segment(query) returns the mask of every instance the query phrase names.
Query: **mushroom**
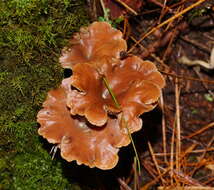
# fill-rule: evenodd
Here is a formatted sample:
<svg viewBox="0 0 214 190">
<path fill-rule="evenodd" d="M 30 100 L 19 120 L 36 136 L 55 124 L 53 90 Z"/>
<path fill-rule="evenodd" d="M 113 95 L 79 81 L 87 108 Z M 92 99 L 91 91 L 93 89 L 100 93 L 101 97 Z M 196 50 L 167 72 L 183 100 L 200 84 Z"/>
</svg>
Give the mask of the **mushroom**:
<svg viewBox="0 0 214 190">
<path fill-rule="evenodd" d="M 61 86 L 58 88 L 49 92 L 46 100 L 43 104 L 43 109 L 38 112 L 37 119 L 38 123 L 41 125 L 38 131 L 38 133 L 48 140 L 49 143 L 57 144 L 61 151 L 61 156 L 69 162 L 75 160 L 77 161 L 77 164 L 84 164 L 90 167 L 97 167 L 104 170 L 114 168 L 118 161 L 118 156 L 117 154 L 121 146 L 125 146 L 129 144 L 130 140 L 127 133 L 123 127 L 122 129 L 117 119 L 109 118 L 105 126 L 101 128 L 95 126 L 87 122 L 86 118 L 75 116 L 71 116 L 68 108 L 66 105 L 66 100 L 67 94 L 70 90 L 70 78 L 63 80 Z"/>
<path fill-rule="evenodd" d="M 120 55 L 121 51 L 126 51 L 127 46 L 125 40 L 122 39 L 122 32 L 113 28 L 108 23 L 102 22 L 94 22 L 89 27 L 81 29 L 70 41 L 71 47 L 64 48 L 60 61 L 63 67 L 72 69 L 73 75 L 69 78 L 63 80 L 59 88 L 49 91 L 47 98 L 43 104 L 43 109 L 40 110 L 37 116 L 37 120 L 40 125 L 38 133 L 48 140 L 50 143 L 57 144 L 61 151 L 61 156 L 68 161 L 76 160 L 78 164 L 84 164 L 90 167 L 97 167 L 104 170 L 113 168 L 118 163 L 118 152 L 120 147 L 127 146 L 130 142 L 129 135 L 134 132 L 140 130 L 142 126 L 142 121 L 138 116 L 153 109 L 156 105 L 162 89 L 165 85 L 165 81 L 163 77 L 152 62 L 142 60 L 136 56 L 131 55 L 121 60 Z"/>
<path fill-rule="evenodd" d="M 62 54 L 60 58 L 60 62 L 63 68 L 71 68 L 72 70 L 73 65 L 78 63 L 91 62 L 99 60 L 103 57 L 107 57 L 111 59 L 114 58 L 119 58 L 120 52 L 128 50 L 127 49 L 126 41 L 122 37 L 122 32 L 112 27 L 109 23 L 105 22 L 94 22 L 88 27 L 81 28 L 79 33 L 76 33 L 70 41 L 69 46 L 63 49 Z"/>
<path fill-rule="evenodd" d="M 100 74 L 98 70 L 92 64 L 82 63 L 76 64 L 73 68 L 73 76 L 71 76 L 71 85 L 77 89 L 71 91 L 68 95 L 67 100 L 67 104 L 70 109 L 72 115 L 77 115 L 85 116 L 90 123 L 97 126 L 102 126 L 106 123 L 108 118 L 107 113 L 115 114 L 122 112 L 123 117 L 128 123 L 129 128 L 131 128 L 135 131 L 141 128 L 141 121 L 137 118 L 142 114 L 151 110 L 155 107 L 161 92 L 161 88 L 165 85 L 164 79 L 157 69 L 154 64 L 148 61 L 144 61 L 135 56 L 131 56 L 114 64 L 107 64 L 105 72 Z M 120 108 L 116 107 L 109 91 L 103 81 L 103 77 L 106 78 L 120 105 Z"/>
</svg>

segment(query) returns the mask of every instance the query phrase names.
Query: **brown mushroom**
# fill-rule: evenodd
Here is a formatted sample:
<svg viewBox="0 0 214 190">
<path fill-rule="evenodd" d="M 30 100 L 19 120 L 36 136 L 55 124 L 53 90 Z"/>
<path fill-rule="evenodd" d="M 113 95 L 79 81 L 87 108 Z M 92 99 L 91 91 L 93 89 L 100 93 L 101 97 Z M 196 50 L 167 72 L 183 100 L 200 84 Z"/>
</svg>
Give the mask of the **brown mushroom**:
<svg viewBox="0 0 214 190">
<path fill-rule="evenodd" d="M 122 33 L 118 30 L 112 28 L 108 23 L 102 22 L 94 22 L 89 27 L 81 29 L 70 42 L 71 47 L 64 49 L 62 57 L 60 59 L 62 66 L 73 70 L 73 75 L 69 78 L 63 80 L 60 87 L 49 92 L 46 100 L 43 104 L 43 109 L 38 112 L 37 120 L 41 125 L 38 132 L 51 143 L 57 144 L 61 151 L 61 156 L 68 161 L 76 160 L 78 164 L 84 164 L 90 167 L 97 167 L 101 169 L 111 169 L 118 163 L 118 152 L 120 147 L 130 144 L 129 134 L 139 130 L 142 126 L 142 120 L 138 117 L 143 113 L 151 110 L 155 107 L 161 91 L 165 83 L 164 79 L 157 69 L 154 64 L 148 61 L 144 61 L 135 56 L 130 56 L 122 60 L 119 59 L 120 52 L 126 50 L 126 43 L 122 38 Z M 119 105 L 114 104 L 117 99 Z"/>
<path fill-rule="evenodd" d="M 71 91 L 70 86 L 70 79 L 63 79 L 61 86 L 57 89 L 50 91 L 46 100 L 43 104 L 43 109 L 39 111 L 37 116 L 37 120 L 41 125 L 38 131 L 40 135 L 47 139 L 50 143 L 57 144 L 61 151 L 61 156 L 68 161 L 76 160 L 78 164 L 84 164 L 90 167 L 97 167 L 104 170 L 113 168 L 117 164 L 118 160 L 118 155 L 119 147 L 124 146 L 130 143 L 130 140 L 125 129 L 120 126 L 117 119 L 109 119 L 105 126 L 98 128 L 94 126 L 87 122 L 85 118 L 81 117 L 76 117 L 71 116 L 69 110 L 66 105 L 67 92 Z"/>
<path fill-rule="evenodd" d="M 105 71 L 105 73 L 100 74 L 98 70 L 93 65 L 84 63 L 77 64 L 73 68 L 73 75 L 71 78 L 71 85 L 79 90 L 73 90 L 68 94 L 67 104 L 70 108 L 73 115 L 78 114 L 86 117 L 90 123 L 101 127 L 107 120 L 107 113 L 117 113 L 121 111 L 124 119 L 128 122 L 128 127 L 134 131 L 141 129 L 141 121 L 137 118 L 143 113 L 152 110 L 156 105 L 156 103 L 160 95 L 161 89 L 165 84 L 164 78 L 162 76 L 157 70 L 154 64 L 148 61 L 143 61 L 139 58 L 135 56 L 131 56 L 115 64 L 107 64 Z M 121 106 L 120 110 L 115 106 L 111 96 L 103 81 L 103 74 L 109 83 L 109 86 L 114 93 Z"/>
<path fill-rule="evenodd" d="M 120 52 L 125 51 L 126 51 L 127 47 L 126 42 L 122 37 L 122 33 L 118 30 L 112 27 L 111 26 L 111 25 L 106 22 L 95 22 L 93 23 L 87 27 L 83 28 L 81 28 L 79 33 L 76 33 L 70 41 L 69 47 L 64 48 L 62 52 L 62 57 L 61 55 L 60 60 L 62 67 L 67 68 L 72 68 L 75 64 L 79 63 L 92 62 L 99 60 L 103 57 L 109 57 L 110 59 L 115 58 L 119 58 L 120 54 Z"/>
</svg>

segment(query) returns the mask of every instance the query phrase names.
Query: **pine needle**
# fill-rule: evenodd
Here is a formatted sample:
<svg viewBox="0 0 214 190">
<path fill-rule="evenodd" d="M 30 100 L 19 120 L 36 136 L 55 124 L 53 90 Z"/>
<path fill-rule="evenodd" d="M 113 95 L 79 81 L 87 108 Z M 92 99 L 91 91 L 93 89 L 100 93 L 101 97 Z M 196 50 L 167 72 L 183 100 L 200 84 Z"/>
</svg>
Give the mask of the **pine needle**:
<svg viewBox="0 0 214 190">
<path fill-rule="evenodd" d="M 132 146 L 133 146 L 134 151 L 137 162 L 137 164 L 139 175 L 141 174 L 140 160 L 137 152 L 136 147 L 132 138 L 131 134 L 127 125 L 127 121 L 125 120 L 123 116 L 122 117 L 122 124 L 124 124 L 127 130 L 129 138 L 130 138 Z M 103 81 L 110 95 L 111 95 L 112 99 L 113 100 L 116 107 L 116 108 L 120 109 L 121 107 L 114 93 L 111 88 L 110 89 L 109 83 L 106 78 L 107 77 L 103 77 Z"/>
<path fill-rule="evenodd" d="M 116 108 L 120 109 L 120 105 L 118 101 L 117 100 L 115 95 L 111 89 L 107 80 L 106 77 L 103 77 L 103 81 L 106 87 L 112 98 L 112 100 L 113 100 L 116 107 Z"/>
</svg>

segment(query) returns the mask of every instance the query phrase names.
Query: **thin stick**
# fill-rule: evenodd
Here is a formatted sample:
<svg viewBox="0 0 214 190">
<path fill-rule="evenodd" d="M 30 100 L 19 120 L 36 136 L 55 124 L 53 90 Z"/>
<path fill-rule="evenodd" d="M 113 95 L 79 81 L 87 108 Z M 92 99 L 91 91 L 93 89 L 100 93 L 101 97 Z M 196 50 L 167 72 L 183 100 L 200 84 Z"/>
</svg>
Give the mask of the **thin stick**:
<svg viewBox="0 0 214 190">
<path fill-rule="evenodd" d="M 175 97 L 176 113 L 176 168 L 177 172 L 180 172 L 180 162 L 181 146 L 181 139 L 180 122 L 180 107 L 179 100 L 180 92 L 178 84 L 178 80 L 176 77 L 175 82 Z"/>
<path fill-rule="evenodd" d="M 170 171 L 170 175 L 171 185 L 173 185 L 173 177 L 174 163 L 174 153 L 175 155 L 174 150 L 175 135 L 175 123 L 173 124 L 173 128 L 171 140 L 170 156 L 170 166 L 169 166 L 171 173 Z"/>
<path fill-rule="evenodd" d="M 162 55 L 162 60 L 165 61 L 167 57 L 167 54 L 168 56 L 170 51 L 171 53 L 171 46 L 176 37 L 177 33 L 176 35 L 176 31 L 175 28 L 172 32 L 172 35 L 170 40 L 169 41 L 166 49 L 163 56 Z"/>
<path fill-rule="evenodd" d="M 169 172 L 171 171 L 172 174 L 173 172 L 175 171 L 170 169 L 173 168 L 175 164 L 175 163 L 172 162 L 172 165 L 168 166 L 169 167 L 163 170 L 165 170 L 162 174 L 158 176 L 153 180 L 148 183 L 141 188 L 140 190 L 146 190 L 152 185 L 153 185 L 158 182 L 158 180 Z M 189 150 L 191 152 L 189 148 L 185 151 L 186 153 L 180 156 L 182 157 L 180 158 L 181 160 L 185 157 Z M 174 140 L 173 135 L 174 137 L 174 131 L 172 136 L 172 140 L 174 145 Z M 172 155 L 171 153 L 170 157 Z M 173 127 L 174 129 L 174 126 Z"/>
<path fill-rule="evenodd" d="M 129 11 L 135 15 L 138 15 L 138 13 L 133 9 L 127 5 L 127 4 L 120 0 L 114 0 L 119 3 Z"/>
<path fill-rule="evenodd" d="M 207 0 L 198 0 L 197 2 L 191 5 L 177 14 L 176 14 L 170 18 L 163 22 L 157 26 L 153 28 L 148 32 L 144 35 L 143 35 L 141 39 L 136 42 L 128 52 L 129 53 L 143 40 L 158 29 L 167 24 L 171 22 L 177 18 L 181 16 L 195 7 L 196 7 L 202 3 L 206 1 Z"/>
<path fill-rule="evenodd" d="M 204 51 L 208 54 L 210 54 L 210 49 L 206 46 L 205 45 L 198 42 L 190 39 L 187 37 L 182 37 L 181 35 L 180 39 L 188 43 L 189 43 L 197 48 L 199 48 L 199 49 Z"/>
<path fill-rule="evenodd" d="M 134 157 L 134 190 L 137 190 L 139 186 L 138 175 L 137 169 L 138 167 L 137 163 L 137 159 L 138 158 Z"/>
<path fill-rule="evenodd" d="M 208 186 L 206 185 L 212 182 L 213 180 L 214 182 L 214 177 L 209 178 L 206 182 L 203 183 L 204 186 Z"/>
<path fill-rule="evenodd" d="M 166 6 L 167 0 L 164 0 L 163 4 L 161 4 L 162 9 L 158 20 L 158 24 L 162 22 L 161 21 L 164 15 L 165 11 L 165 9 L 168 9 L 169 11 L 169 7 Z"/>
<path fill-rule="evenodd" d="M 168 64 L 167 66 L 158 56 L 157 56 L 153 53 L 152 53 L 149 55 L 162 65 L 169 70 Z M 132 36 L 129 37 L 136 43 L 138 41 Z M 147 50 L 142 44 L 139 44 L 139 45 L 142 49 Z"/>
<path fill-rule="evenodd" d="M 153 166 L 152 167 L 149 161 L 147 161 L 145 162 L 144 160 L 143 163 L 142 163 L 144 167 L 147 171 L 150 176 L 152 176 L 152 178 L 156 179 L 156 174 L 157 176 L 156 171 L 154 171 Z"/>
<path fill-rule="evenodd" d="M 150 142 L 148 142 L 148 145 L 151 156 L 154 163 L 157 171 L 159 175 L 160 176 L 161 176 L 160 178 L 163 185 L 165 184 L 164 178 L 163 180 L 158 164 L 157 161 L 155 157 L 154 152 L 153 150 Z"/>
<path fill-rule="evenodd" d="M 207 150 L 203 149 L 193 150 L 189 153 L 197 153 L 195 154 L 199 153 L 207 152 L 210 151 L 208 152 L 213 151 L 214 151 L 214 147 L 210 147 L 212 148 L 208 148 Z M 167 154 L 163 153 L 154 153 L 155 156 L 170 156 L 170 153 L 165 153 Z"/>
<path fill-rule="evenodd" d="M 164 160 L 167 164 L 167 161 L 168 163 L 166 155 L 167 151 L 166 144 L 166 125 L 165 116 L 164 103 L 163 92 L 161 92 L 160 101 L 160 105 L 162 112 L 162 138 L 163 148 L 163 152 L 165 156 L 164 155 Z"/>
<path fill-rule="evenodd" d="M 185 158 L 185 156 L 186 158 L 188 154 L 192 153 L 192 152 L 197 146 L 197 144 L 193 144 L 185 150 L 181 155 L 180 157 L 183 158 L 179 160 L 181 160 Z"/>
<path fill-rule="evenodd" d="M 202 81 L 208 83 L 214 84 L 214 80 L 203 80 L 191 77 L 187 77 L 183 76 L 170 73 L 168 73 L 164 71 L 159 71 L 162 73 L 166 75 L 171 76 L 173 77 L 182 79 L 195 81 L 202 82 Z"/>
<path fill-rule="evenodd" d="M 203 162 L 203 160 L 207 152 L 208 151 L 203 152 L 203 153 L 200 157 L 198 163 L 194 168 L 193 171 L 191 171 L 189 175 L 192 176 L 193 176 L 196 171 L 201 167 L 201 164 L 199 163 Z M 214 135 L 211 140 L 209 142 L 205 150 L 206 150 L 211 146 L 214 140 Z"/>
<path fill-rule="evenodd" d="M 127 125 L 127 121 L 125 120 L 123 116 L 122 117 L 122 125 L 126 125 L 125 126 L 127 130 L 128 135 L 131 141 L 131 143 L 133 147 L 137 161 L 138 164 L 139 176 L 141 172 L 140 163 L 139 157 L 137 151 L 133 140 L 131 134 Z M 110 87 L 109 83 L 106 78 L 107 77 L 103 77 L 103 81 L 105 85 L 113 100 L 116 107 L 119 109 L 121 108 L 119 103 L 114 93 Z"/>
<path fill-rule="evenodd" d="M 158 182 L 158 180 L 170 171 L 170 168 L 167 168 L 162 174 L 158 176 L 153 180 L 148 183 L 139 189 L 142 190 L 148 190 L 150 186 L 156 184 L 154 183 Z"/>
<path fill-rule="evenodd" d="M 128 23 L 128 19 L 126 18 L 124 18 L 123 31 L 123 39 L 126 35 L 127 27 Z"/>
<path fill-rule="evenodd" d="M 192 138 L 192 137 L 202 133 L 212 127 L 214 127 L 214 122 L 209 123 L 208 125 L 206 125 L 197 131 L 193 133 L 186 137 L 184 138 Z"/>
<path fill-rule="evenodd" d="M 133 140 L 131 134 L 127 125 L 127 121 L 125 120 L 123 116 L 122 117 L 122 122 L 124 122 L 124 124 L 127 130 L 129 138 L 130 138 L 132 146 L 133 146 L 134 151 L 137 161 L 139 175 L 141 175 L 141 170 L 139 157 L 137 151 Z"/>
<path fill-rule="evenodd" d="M 133 190 L 120 178 L 117 179 L 120 184 L 123 188 L 125 190 Z"/>
<path fill-rule="evenodd" d="M 107 11 L 104 3 L 103 0 L 100 0 L 100 3 L 103 11 L 104 17 L 106 21 L 109 21 L 108 12 Z"/>
<path fill-rule="evenodd" d="M 103 81 L 112 98 L 116 107 L 116 108 L 120 109 L 120 105 L 116 98 L 116 97 L 111 89 L 107 80 L 106 77 L 103 77 Z"/>
<path fill-rule="evenodd" d="M 166 75 L 171 76 L 173 77 L 182 79 L 195 81 L 209 83 L 214 84 L 214 81 L 209 80 L 199 79 L 191 77 L 182 76 L 170 73 L 163 71 L 160 70 L 160 72 Z M 169 67 L 165 64 L 164 63 L 160 58 L 155 55 L 156 54 L 151 53 L 152 58 L 153 58 L 158 62 L 162 64 L 163 66 L 169 70 Z M 132 36 L 129 37 L 136 43 L 138 41 Z M 138 45 L 145 50 L 147 49 L 141 44 Z"/>
</svg>

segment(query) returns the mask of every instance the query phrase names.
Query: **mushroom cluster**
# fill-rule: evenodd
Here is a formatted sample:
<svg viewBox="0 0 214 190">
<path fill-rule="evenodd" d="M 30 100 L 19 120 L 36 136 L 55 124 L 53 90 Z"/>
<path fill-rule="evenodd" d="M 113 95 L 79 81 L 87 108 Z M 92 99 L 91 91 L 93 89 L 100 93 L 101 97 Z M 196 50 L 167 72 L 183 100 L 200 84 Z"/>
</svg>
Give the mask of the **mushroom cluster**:
<svg viewBox="0 0 214 190">
<path fill-rule="evenodd" d="M 64 49 L 60 58 L 60 62 L 63 68 L 70 68 L 73 72 L 72 76 L 63 80 L 59 88 L 50 91 L 43 105 L 43 109 L 38 112 L 37 120 L 40 125 L 38 133 L 48 140 L 50 143 L 57 144 L 61 151 L 61 155 L 65 160 L 70 161 L 76 160 L 77 164 L 84 164 L 90 167 L 96 167 L 104 170 L 114 168 L 118 161 L 118 152 L 120 147 L 127 146 L 130 142 L 129 134 L 141 129 L 142 125 L 142 121 L 138 116 L 153 109 L 156 105 L 162 89 L 165 84 L 164 78 L 158 71 L 155 65 L 149 61 L 142 61 L 138 56 L 130 55 L 122 60 L 120 57 L 121 52 L 127 51 L 126 41 L 122 39 L 122 32 L 111 27 L 111 25 L 105 22 L 94 22 L 90 26 L 80 29 L 80 32 L 75 34 L 70 41 L 68 46 Z"/>
</svg>

